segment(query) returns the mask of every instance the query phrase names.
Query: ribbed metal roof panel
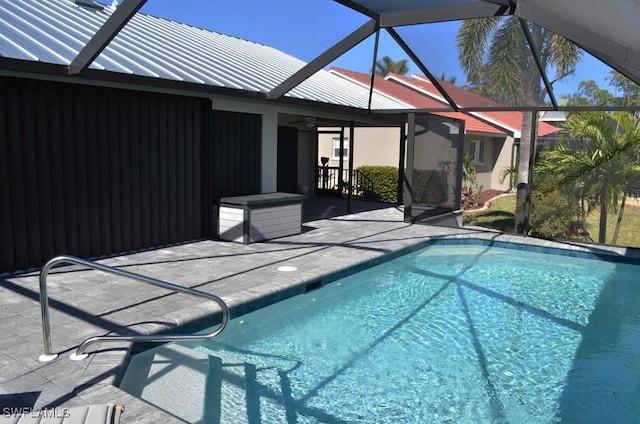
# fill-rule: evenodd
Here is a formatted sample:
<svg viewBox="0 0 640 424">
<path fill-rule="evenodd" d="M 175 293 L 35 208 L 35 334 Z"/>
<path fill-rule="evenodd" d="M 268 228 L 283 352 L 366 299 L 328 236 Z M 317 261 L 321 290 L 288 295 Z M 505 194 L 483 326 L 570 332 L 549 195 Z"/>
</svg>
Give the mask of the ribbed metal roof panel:
<svg viewBox="0 0 640 424">
<path fill-rule="evenodd" d="M 138 12 L 89 67 L 95 69 L 228 88 L 267 93 L 304 66 L 305 62 L 265 45 Z M 31 61 L 68 65 L 108 18 L 115 9 L 110 5 L 98 10 L 77 5 L 73 0 L 0 0 L 0 56 Z M 368 106 L 368 90 L 353 84 L 345 83 L 342 79 L 322 70 L 292 90 L 287 96 L 326 103 L 363 108 Z M 388 109 L 403 108 L 402 104 L 390 98 L 375 96 L 372 108 Z"/>
</svg>

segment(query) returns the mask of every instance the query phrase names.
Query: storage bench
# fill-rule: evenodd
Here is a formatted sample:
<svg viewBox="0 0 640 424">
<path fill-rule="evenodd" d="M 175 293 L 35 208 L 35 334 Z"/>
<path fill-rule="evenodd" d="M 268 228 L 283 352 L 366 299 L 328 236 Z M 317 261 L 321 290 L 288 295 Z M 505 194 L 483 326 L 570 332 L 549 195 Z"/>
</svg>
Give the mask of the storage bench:
<svg viewBox="0 0 640 424">
<path fill-rule="evenodd" d="M 246 244 L 301 233 L 302 229 L 302 203 L 305 195 L 279 192 L 252 195 L 220 198 L 218 229 L 219 238 L 223 240 L 239 242 Z"/>
</svg>

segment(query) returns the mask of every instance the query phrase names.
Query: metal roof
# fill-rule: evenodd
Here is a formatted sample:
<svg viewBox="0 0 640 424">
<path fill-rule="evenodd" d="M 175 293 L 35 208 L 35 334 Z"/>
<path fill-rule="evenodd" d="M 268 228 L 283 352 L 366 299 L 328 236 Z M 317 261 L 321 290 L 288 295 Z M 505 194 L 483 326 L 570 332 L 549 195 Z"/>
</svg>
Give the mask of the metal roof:
<svg viewBox="0 0 640 424">
<path fill-rule="evenodd" d="M 533 32 L 543 28 L 564 36 L 584 52 L 617 70 L 636 82 L 640 82 L 640 26 L 636 25 L 640 12 L 637 0 L 619 0 L 612 2 L 597 0 L 426 0 L 321 0 L 342 5 L 369 20 L 334 45 L 307 63 L 267 46 L 137 12 L 147 0 L 126 0 L 119 6 L 97 6 L 89 0 L 0 0 L 0 61 L 3 57 L 66 65 L 69 74 L 81 76 L 87 68 L 110 71 L 109 76 L 124 73 L 226 89 L 236 89 L 243 93 L 256 93 L 256 97 L 267 99 L 293 98 L 380 111 L 396 111 L 404 107 L 373 88 L 357 87 L 331 77 L 323 68 L 369 37 L 376 37 L 376 46 L 372 54 L 372 63 L 376 62 L 377 40 L 383 28 L 405 52 L 423 75 L 429 77 L 452 111 L 509 110 L 573 110 L 581 107 L 560 105 L 554 91 L 554 81 L 546 75 L 550 70 L 533 38 Z M 496 18 L 519 22 L 530 51 L 524 63 L 540 75 L 544 99 L 526 98 L 527 105 L 517 104 L 498 105 L 466 104 L 451 91 L 444 89 L 431 71 L 439 65 L 437 53 L 441 42 L 429 29 L 448 22 L 472 18 Z M 266 8 L 284 7 L 266 1 Z M 182 2 L 181 7 L 190 7 L 190 2 Z M 639 104 L 623 108 L 636 109 Z M 75 3 L 90 4 L 83 8 Z M 432 44 L 424 40 L 438 40 Z M 333 19 L 328 16 L 314 18 Z"/>
<path fill-rule="evenodd" d="M 138 12 L 130 20 L 89 66 L 92 69 L 261 93 L 268 93 L 284 80 L 306 65 L 303 61 L 265 45 Z M 116 10 L 117 2 L 103 7 L 97 4 L 86 6 L 72 0 L 0 0 L 0 57 L 68 66 L 83 48 Z M 287 97 L 365 109 L 369 106 L 369 89 L 351 83 L 324 70 L 320 70 L 287 93 Z M 406 105 L 374 92 L 371 109 L 405 109 Z"/>
</svg>

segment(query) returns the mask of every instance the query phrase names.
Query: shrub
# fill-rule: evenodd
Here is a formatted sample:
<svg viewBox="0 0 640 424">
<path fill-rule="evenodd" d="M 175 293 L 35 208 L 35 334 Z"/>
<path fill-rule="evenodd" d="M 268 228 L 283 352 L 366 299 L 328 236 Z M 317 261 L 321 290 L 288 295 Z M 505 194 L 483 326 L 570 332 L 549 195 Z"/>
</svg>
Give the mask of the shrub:
<svg viewBox="0 0 640 424">
<path fill-rule="evenodd" d="M 437 206 L 443 205 L 448 201 L 447 190 L 447 174 L 439 170 L 423 170 L 415 169 L 413 173 L 413 202 L 419 204 Z"/>
<path fill-rule="evenodd" d="M 391 166 L 383 166 L 365 165 L 357 168 L 356 171 L 360 173 L 364 176 L 364 181 L 359 184 L 358 177 L 354 177 L 356 186 L 354 190 L 366 199 L 394 203 L 398 203 L 398 168 Z"/>
<path fill-rule="evenodd" d="M 567 239 L 575 237 L 576 219 L 579 212 L 578 203 L 559 190 L 532 190 L 530 221 L 531 235 L 544 238 L 562 238 Z"/>
</svg>

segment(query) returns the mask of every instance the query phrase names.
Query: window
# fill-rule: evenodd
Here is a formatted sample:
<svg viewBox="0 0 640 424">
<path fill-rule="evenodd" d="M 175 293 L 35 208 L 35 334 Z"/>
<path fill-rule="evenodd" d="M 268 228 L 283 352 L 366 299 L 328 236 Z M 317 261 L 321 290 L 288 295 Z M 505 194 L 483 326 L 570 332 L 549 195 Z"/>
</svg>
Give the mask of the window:
<svg viewBox="0 0 640 424">
<path fill-rule="evenodd" d="M 333 158 L 335 159 L 339 159 L 340 155 L 340 138 L 338 137 L 334 137 L 333 140 Z M 343 158 L 348 160 L 348 153 L 349 145 L 348 138 L 344 138 Z"/>
<path fill-rule="evenodd" d="M 484 163 L 484 140 L 472 140 L 470 148 L 470 153 L 473 158 L 473 164 L 475 165 Z"/>
</svg>

